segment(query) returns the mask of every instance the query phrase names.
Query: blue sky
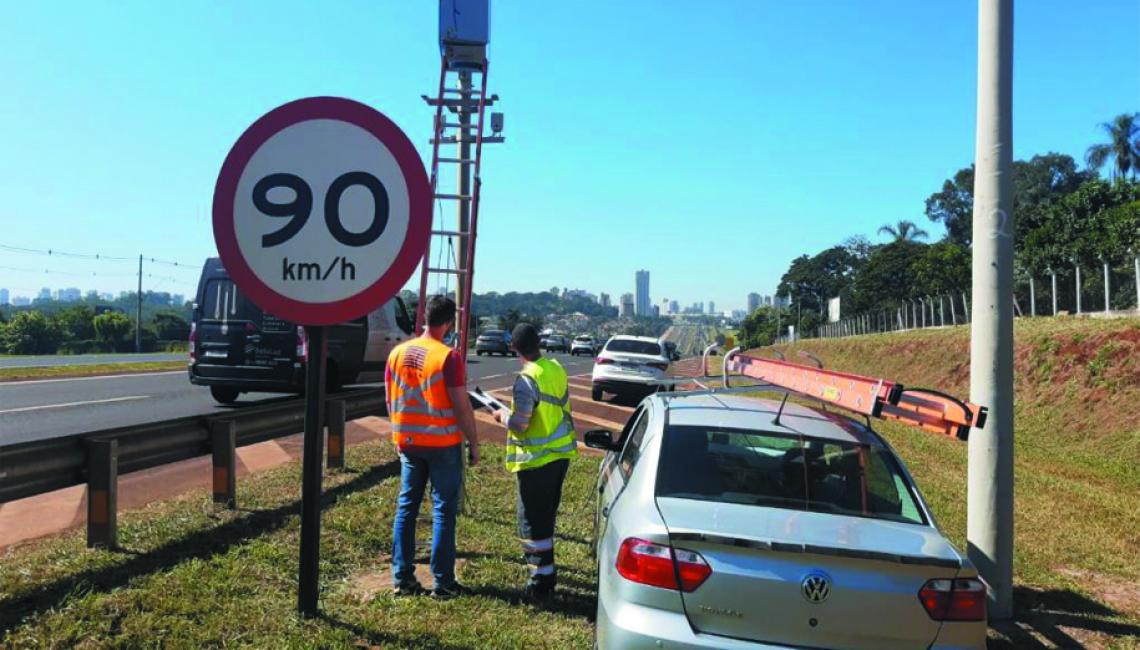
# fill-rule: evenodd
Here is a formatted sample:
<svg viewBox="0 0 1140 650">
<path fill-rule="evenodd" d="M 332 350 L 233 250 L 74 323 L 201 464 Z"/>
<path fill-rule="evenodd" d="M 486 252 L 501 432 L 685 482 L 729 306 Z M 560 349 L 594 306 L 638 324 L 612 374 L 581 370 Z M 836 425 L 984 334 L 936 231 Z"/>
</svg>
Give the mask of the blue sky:
<svg viewBox="0 0 1140 650">
<path fill-rule="evenodd" d="M 477 291 L 539 290 L 563 285 L 618 295 L 633 290 L 635 269 L 651 270 L 651 298 L 715 301 L 719 309 L 743 308 L 747 292 L 771 293 L 791 259 L 906 218 L 941 236 L 923 214 L 923 199 L 974 158 L 976 3 L 963 0 L 728 1 L 633 0 L 550 3 L 497 0 L 493 5 L 490 86 L 501 96 L 508 143 L 486 147 Z M 0 245 L 128 257 L 140 254 L 197 265 L 214 252 L 209 205 L 218 169 L 233 142 L 254 119 L 283 102 L 310 95 L 341 95 L 369 103 L 397 121 L 428 158 L 432 114 L 420 98 L 438 83 L 435 1 L 277 2 L 10 2 L 0 12 Z M 1015 157 L 1056 150 L 1079 158 L 1103 136 L 1096 125 L 1122 112 L 1140 110 L 1140 5 L 1134 0 L 1020 0 L 1015 18 Z M 52 258 L 0 250 L 0 285 L 25 296 L 44 286 L 117 291 L 134 287 L 133 264 Z M 148 264 L 144 287 L 192 294 L 198 271 Z M 537 250 L 529 253 L 517 234 L 531 237 Z"/>
</svg>

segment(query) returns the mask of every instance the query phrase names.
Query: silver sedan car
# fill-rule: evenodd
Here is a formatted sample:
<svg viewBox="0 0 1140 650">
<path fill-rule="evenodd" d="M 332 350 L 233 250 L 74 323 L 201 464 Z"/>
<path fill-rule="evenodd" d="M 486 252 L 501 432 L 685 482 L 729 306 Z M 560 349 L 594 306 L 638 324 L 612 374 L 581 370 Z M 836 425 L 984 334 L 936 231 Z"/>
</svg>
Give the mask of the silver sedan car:
<svg viewBox="0 0 1140 650">
<path fill-rule="evenodd" d="M 866 425 L 832 411 L 782 402 L 715 392 L 658 393 L 643 400 L 618 437 L 603 429 L 586 433 L 585 444 L 608 451 L 599 476 L 595 536 L 599 573 L 596 639 L 598 648 L 722 648 L 973 649 L 985 648 L 986 592 L 974 566 L 941 533 L 907 471 L 888 444 Z"/>
</svg>

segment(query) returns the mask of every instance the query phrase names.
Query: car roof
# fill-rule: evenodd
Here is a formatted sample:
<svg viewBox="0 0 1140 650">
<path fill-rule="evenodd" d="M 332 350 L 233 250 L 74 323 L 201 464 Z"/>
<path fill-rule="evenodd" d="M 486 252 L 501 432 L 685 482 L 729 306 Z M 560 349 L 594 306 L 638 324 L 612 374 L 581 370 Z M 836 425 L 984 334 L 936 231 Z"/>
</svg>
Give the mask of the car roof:
<svg viewBox="0 0 1140 650">
<path fill-rule="evenodd" d="M 719 394 L 715 392 L 659 394 L 654 397 L 663 402 L 668 412 L 669 425 L 686 426 L 711 426 L 735 429 L 762 431 L 787 435 L 797 435 L 852 444 L 862 444 L 880 447 L 886 446 L 877 434 L 865 425 L 844 414 L 790 402 L 786 404 L 777 425 L 775 417 L 780 407 L 780 400 L 766 397 L 754 397 L 737 394 Z"/>
<path fill-rule="evenodd" d="M 614 335 L 611 340 L 632 340 L 653 343 L 660 343 L 660 339 L 652 337 L 625 335 Z"/>
</svg>

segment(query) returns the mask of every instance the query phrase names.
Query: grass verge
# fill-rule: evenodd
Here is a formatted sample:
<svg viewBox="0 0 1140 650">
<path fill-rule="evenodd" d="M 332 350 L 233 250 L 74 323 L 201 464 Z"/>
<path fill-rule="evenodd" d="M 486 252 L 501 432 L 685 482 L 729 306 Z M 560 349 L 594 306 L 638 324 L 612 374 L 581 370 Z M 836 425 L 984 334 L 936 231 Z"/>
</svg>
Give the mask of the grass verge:
<svg viewBox="0 0 1140 650">
<path fill-rule="evenodd" d="M 34 367 L 16 367 L 0 368 L 0 382 L 42 379 L 128 374 L 185 369 L 187 364 L 185 360 L 169 361 L 81 364 Z"/>
<path fill-rule="evenodd" d="M 326 476 L 322 536 L 322 617 L 306 620 L 295 615 L 300 469 L 297 463 L 255 476 L 239 485 L 239 511 L 217 510 L 200 490 L 120 516 L 121 551 L 87 551 L 80 531 L 15 547 L 0 555 L 0 646 L 7 648 L 72 647 L 189 648 L 235 646 L 266 648 L 360 647 L 369 648 L 585 648 L 591 646 L 595 577 L 588 538 L 594 513 L 590 496 L 598 458 L 585 455 L 571 465 L 560 517 L 558 543 L 560 594 L 542 606 L 521 602 L 513 593 L 526 578 L 516 534 L 513 476 L 502 468 L 502 446 L 486 445 L 484 464 L 468 474 L 469 512 L 459 520 L 459 576 L 477 595 L 440 604 L 424 597 L 394 599 L 387 588 L 392 520 L 399 483 L 399 465 L 391 444 L 378 441 L 352 448 L 348 470 Z M 421 523 L 420 538 L 430 534 Z"/>
</svg>

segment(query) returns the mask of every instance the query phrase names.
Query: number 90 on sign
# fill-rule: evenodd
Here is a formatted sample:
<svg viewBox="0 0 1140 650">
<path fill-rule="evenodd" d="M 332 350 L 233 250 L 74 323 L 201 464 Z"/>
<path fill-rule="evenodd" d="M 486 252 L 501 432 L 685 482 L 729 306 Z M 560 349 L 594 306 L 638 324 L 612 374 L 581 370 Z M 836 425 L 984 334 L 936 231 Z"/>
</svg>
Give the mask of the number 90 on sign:
<svg viewBox="0 0 1140 650">
<path fill-rule="evenodd" d="M 326 225 L 333 238 L 346 246 L 358 247 L 370 245 L 381 236 L 387 226 L 389 213 L 389 201 L 387 192 L 382 182 L 370 173 L 361 171 L 353 171 L 341 175 L 332 182 L 325 196 L 324 211 Z M 312 190 L 304 180 L 294 174 L 284 173 L 275 173 L 264 177 L 254 185 L 252 200 L 255 207 L 268 217 L 287 217 L 291 220 L 281 229 L 262 236 L 262 246 L 268 248 L 288 242 L 304 227 L 311 214 L 313 203 Z M 352 186 L 361 186 L 371 193 L 373 203 L 372 218 L 367 228 L 361 232 L 352 232 L 345 228 L 341 218 L 340 203 L 345 191 Z M 287 188 L 294 192 L 294 199 L 286 203 L 274 203 L 269 198 L 270 191 L 278 188 Z"/>
</svg>

